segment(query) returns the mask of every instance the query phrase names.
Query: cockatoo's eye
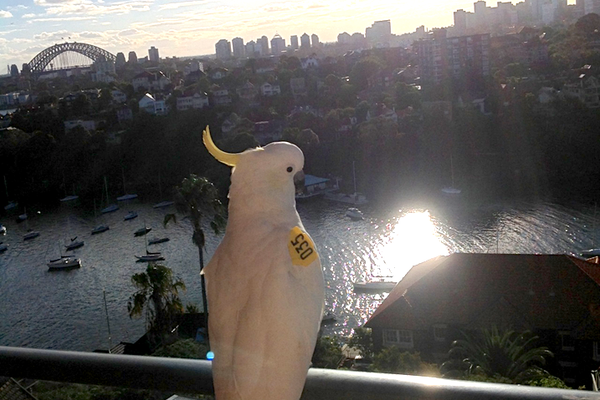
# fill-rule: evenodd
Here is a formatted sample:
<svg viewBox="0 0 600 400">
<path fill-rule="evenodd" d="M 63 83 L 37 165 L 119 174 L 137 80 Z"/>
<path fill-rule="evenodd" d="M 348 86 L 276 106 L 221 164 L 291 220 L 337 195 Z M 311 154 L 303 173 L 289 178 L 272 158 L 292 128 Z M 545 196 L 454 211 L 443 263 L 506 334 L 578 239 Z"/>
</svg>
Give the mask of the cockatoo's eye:
<svg viewBox="0 0 600 400">
<path fill-rule="evenodd" d="M 289 166 L 288 168 L 287 166 L 287 172 L 290 173 L 293 171 L 293 167 Z"/>
</svg>

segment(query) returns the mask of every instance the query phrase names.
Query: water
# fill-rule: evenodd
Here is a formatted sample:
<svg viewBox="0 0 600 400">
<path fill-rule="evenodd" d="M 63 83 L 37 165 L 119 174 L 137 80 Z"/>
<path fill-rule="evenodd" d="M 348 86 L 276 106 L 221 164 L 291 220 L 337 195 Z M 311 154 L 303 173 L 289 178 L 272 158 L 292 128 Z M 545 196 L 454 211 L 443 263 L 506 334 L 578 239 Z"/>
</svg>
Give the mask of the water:
<svg viewBox="0 0 600 400">
<path fill-rule="evenodd" d="M 190 222 L 184 219 L 163 229 L 162 222 L 165 212 L 140 203 L 130 203 L 114 213 L 104 215 L 95 220 L 93 214 L 75 206 L 63 205 L 58 210 L 37 215 L 30 211 L 29 227 L 41 232 L 41 237 L 25 242 L 21 239 L 27 228 L 26 223 L 18 225 L 10 218 L 1 222 L 8 227 L 8 234 L 0 239 L 9 244 L 9 250 L 0 256 L 0 345 L 86 351 L 108 347 L 121 341 L 136 341 L 144 332 L 144 319 L 129 319 L 126 302 L 135 290 L 130 280 L 132 274 L 145 271 L 146 263 L 137 263 L 133 255 L 145 253 L 145 237 L 134 237 L 133 232 L 145 224 L 153 229 L 147 237 L 169 237 L 171 241 L 148 248 L 163 253 L 166 265 L 186 283 L 188 290 L 181 296 L 184 304 L 192 303 L 202 308 L 197 248 L 192 243 Z M 415 264 L 436 256 L 459 252 L 549 253 L 572 253 L 595 245 L 597 223 L 594 207 L 581 206 L 565 207 L 550 203 L 497 204 L 474 208 L 463 207 L 456 199 L 423 209 L 391 206 L 382 210 L 367 206 L 363 208 L 365 221 L 352 221 L 344 217 L 347 206 L 318 199 L 298 204 L 298 210 L 308 231 L 319 248 L 327 285 L 326 311 L 336 315 L 338 321 L 326 328 L 326 334 L 349 334 L 351 329 L 364 323 L 384 298 L 384 294 L 354 294 L 352 283 L 380 276 L 392 276 L 398 280 Z M 85 240 L 85 246 L 72 252 L 83 259 L 83 267 L 77 270 L 48 272 L 46 263 L 57 256 L 73 236 Z M 208 260 L 221 239 L 208 233 L 206 251 Z M 91 237 L 91 229 L 99 223 L 109 224 L 111 230 Z M 105 291 L 112 338 L 109 342 L 103 291 Z M 131 221 L 122 221 L 129 209 L 138 211 L 139 217 Z"/>
</svg>

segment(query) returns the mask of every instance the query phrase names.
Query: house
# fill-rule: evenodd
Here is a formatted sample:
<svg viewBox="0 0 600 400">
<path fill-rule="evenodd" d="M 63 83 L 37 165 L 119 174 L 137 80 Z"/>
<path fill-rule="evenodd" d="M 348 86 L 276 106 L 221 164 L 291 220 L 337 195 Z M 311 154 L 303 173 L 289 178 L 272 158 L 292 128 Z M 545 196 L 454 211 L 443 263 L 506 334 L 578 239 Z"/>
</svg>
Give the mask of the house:
<svg viewBox="0 0 600 400">
<path fill-rule="evenodd" d="M 217 85 L 212 85 L 211 88 L 212 95 L 213 97 L 213 101 L 215 105 L 226 105 L 231 104 L 232 100 L 228 90 Z"/>
<path fill-rule="evenodd" d="M 282 133 L 283 129 L 283 125 L 282 121 L 274 120 L 270 121 L 259 121 L 254 124 L 254 135 L 256 140 L 262 145 L 275 141 L 280 140 Z"/>
<path fill-rule="evenodd" d="M 219 80 L 225 78 L 229 73 L 228 69 L 220 67 L 218 67 L 210 70 L 208 74 L 211 79 L 214 80 Z"/>
<path fill-rule="evenodd" d="M 310 57 L 304 58 L 301 59 L 301 66 L 303 70 L 311 69 L 314 68 L 318 68 L 319 64 L 319 62 L 315 55 L 311 55 Z"/>
<path fill-rule="evenodd" d="M 264 84 L 260 86 L 260 90 L 262 95 L 268 97 L 281 94 L 281 92 L 280 85 L 276 84 L 273 84 L 266 82 Z"/>
<path fill-rule="evenodd" d="M 305 80 L 302 76 L 297 78 L 291 78 L 290 81 L 290 86 L 294 97 L 305 96 L 309 93 L 308 92 L 306 86 Z"/>
<path fill-rule="evenodd" d="M 96 122 L 93 120 L 68 120 L 64 122 L 65 131 L 67 132 L 74 128 L 78 126 L 80 126 L 86 130 L 89 131 L 95 131 L 96 129 Z"/>
<path fill-rule="evenodd" d="M 255 85 L 248 81 L 246 81 L 246 83 L 240 87 L 236 89 L 236 91 L 239 97 L 247 101 L 251 101 L 255 99 L 258 93 L 258 90 L 255 86 Z"/>
<path fill-rule="evenodd" d="M 195 93 L 190 96 L 182 96 L 177 98 L 177 110 L 182 111 L 192 109 L 201 109 L 209 106 L 208 94 L 204 93 Z"/>
<path fill-rule="evenodd" d="M 397 346 L 404 349 L 418 351 L 424 359 L 437 362 L 444 360 L 453 340 L 462 338 L 460 331 L 472 331 L 494 326 L 520 331 L 530 330 L 540 337 L 539 345 L 548 347 L 555 356 L 545 368 L 571 385 L 588 384 L 590 370 L 597 368 L 600 361 L 600 266 L 597 260 L 585 260 L 569 255 L 487 254 L 455 254 L 434 258 L 413 267 L 396 286 L 364 325 L 372 329 L 375 347 Z"/>
<path fill-rule="evenodd" d="M 167 114 L 167 109 L 166 104 L 164 100 L 158 100 L 148 93 L 146 93 L 138 103 L 140 111 L 143 111 L 155 115 L 163 115 Z"/>
<path fill-rule="evenodd" d="M 127 97 L 125 93 L 119 90 L 112 90 L 111 93 L 112 99 L 114 103 L 119 104 L 125 103 L 127 101 Z"/>
<path fill-rule="evenodd" d="M 160 71 L 153 73 L 145 71 L 134 77 L 132 81 L 132 85 L 135 91 L 141 88 L 152 91 L 162 91 L 171 83 L 169 79 Z"/>
<path fill-rule="evenodd" d="M 578 98 L 587 108 L 600 108 L 600 81 L 595 76 L 589 76 L 585 74 L 581 74 L 575 82 L 565 84 L 562 89 L 562 91 L 566 97 Z"/>
</svg>

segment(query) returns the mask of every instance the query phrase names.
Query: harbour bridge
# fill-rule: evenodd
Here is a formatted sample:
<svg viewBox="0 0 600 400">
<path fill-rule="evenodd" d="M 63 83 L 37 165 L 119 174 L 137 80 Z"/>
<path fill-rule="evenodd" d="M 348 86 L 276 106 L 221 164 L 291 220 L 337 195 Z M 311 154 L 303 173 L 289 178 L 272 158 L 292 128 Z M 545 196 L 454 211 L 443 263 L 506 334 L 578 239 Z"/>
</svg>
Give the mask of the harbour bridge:
<svg viewBox="0 0 600 400">
<path fill-rule="evenodd" d="M 74 42 L 70 43 L 66 42 L 61 44 L 56 44 L 38 53 L 28 64 L 29 68 L 32 73 L 39 73 L 76 67 L 89 66 L 94 62 L 103 60 L 115 62 L 116 56 L 109 52 L 99 47 L 90 44 Z"/>
</svg>

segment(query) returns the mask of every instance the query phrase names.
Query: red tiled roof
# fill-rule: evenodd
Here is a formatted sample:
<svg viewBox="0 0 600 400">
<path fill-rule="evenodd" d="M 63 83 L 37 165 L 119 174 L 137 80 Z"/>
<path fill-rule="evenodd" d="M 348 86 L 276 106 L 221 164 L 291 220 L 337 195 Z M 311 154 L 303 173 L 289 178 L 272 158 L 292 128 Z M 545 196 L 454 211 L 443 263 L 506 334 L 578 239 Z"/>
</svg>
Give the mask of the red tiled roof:
<svg viewBox="0 0 600 400">
<path fill-rule="evenodd" d="M 455 254 L 448 256 L 438 257 L 415 266 L 392 291 L 365 325 L 372 327 L 392 327 L 408 329 L 422 328 L 437 323 L 456 324 L 467 327 L 479 327 L 493 325 L 509 325 L 516 329 L 579 329 L 590 334 L 590 327 L 596 327 L 600 318 L 600 265 L 568 255 L 469 254 Z M 596 336 L 600 337 L 600 330 L 596 330 Z"/>
</svg>

